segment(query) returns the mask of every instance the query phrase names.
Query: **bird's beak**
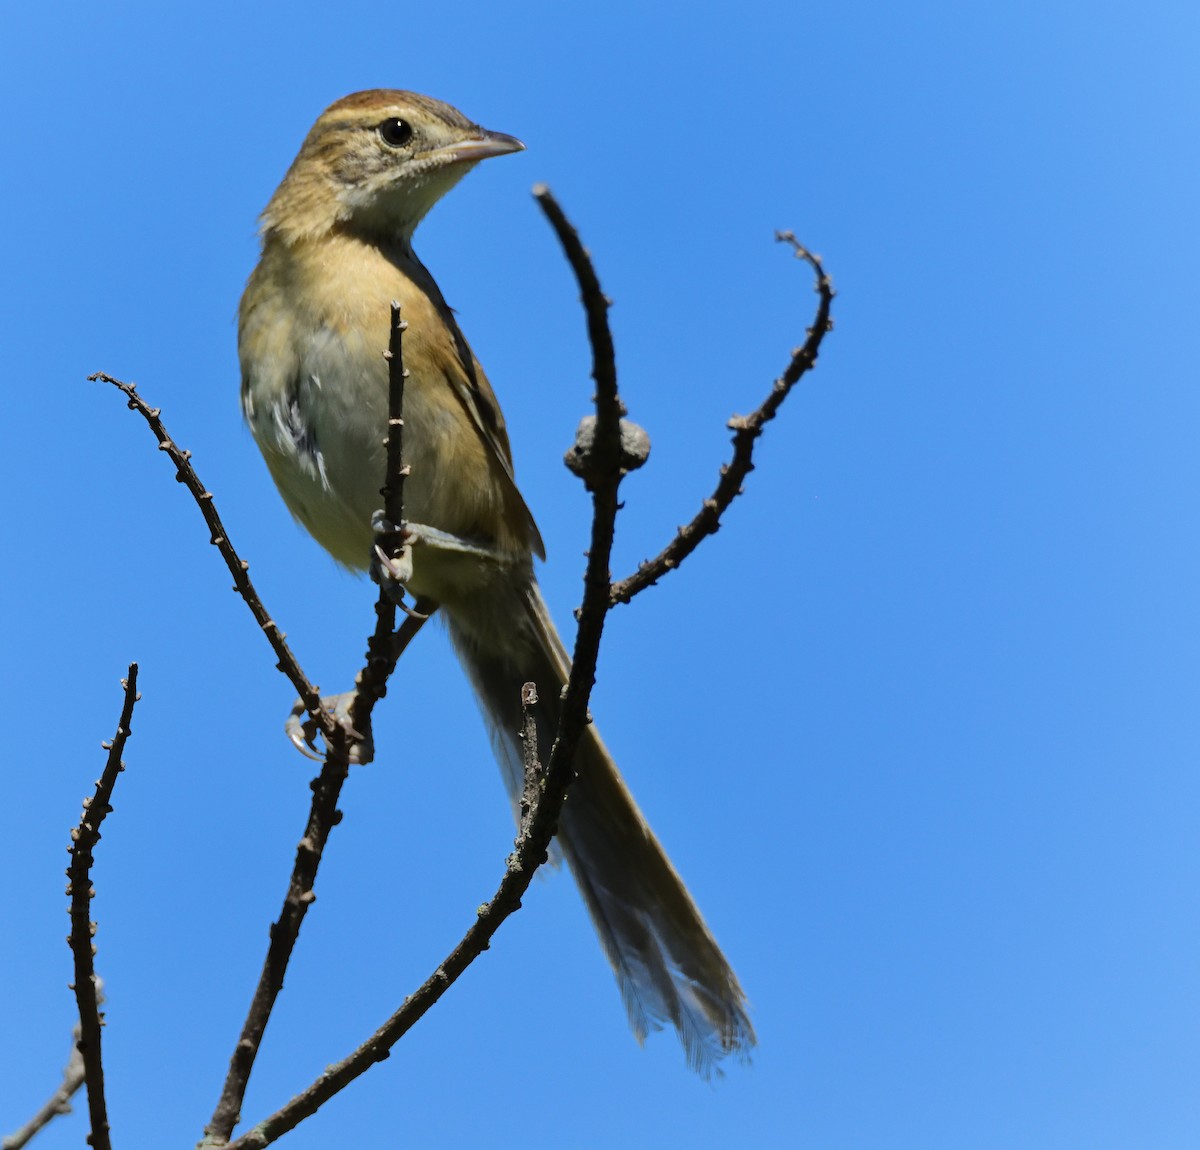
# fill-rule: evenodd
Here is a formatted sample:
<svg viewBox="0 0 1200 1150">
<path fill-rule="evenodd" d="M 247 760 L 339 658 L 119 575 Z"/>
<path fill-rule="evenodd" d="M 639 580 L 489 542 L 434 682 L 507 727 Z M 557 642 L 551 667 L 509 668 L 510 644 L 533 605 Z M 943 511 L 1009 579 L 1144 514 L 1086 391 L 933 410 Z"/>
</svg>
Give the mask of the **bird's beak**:
<svg viewBox="0 0 1200 1150">
<path fill-rule="evenodd" d="M 435 155 L 447 162 L 464 162 L 473 163 L 492 157 L 525 150 L 525 145 L 515 137 L 502 133 L 483 130 L 480 135 L 436 150 Z"/>
</svg>

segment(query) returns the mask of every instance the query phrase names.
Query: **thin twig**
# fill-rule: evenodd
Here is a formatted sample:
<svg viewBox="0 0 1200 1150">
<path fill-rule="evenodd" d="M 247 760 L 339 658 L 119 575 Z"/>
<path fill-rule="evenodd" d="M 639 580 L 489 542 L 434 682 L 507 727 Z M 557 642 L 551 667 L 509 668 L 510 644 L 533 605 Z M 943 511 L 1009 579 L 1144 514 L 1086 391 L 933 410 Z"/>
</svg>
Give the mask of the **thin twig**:
<svg viewBox="0 0 1200 1150">
<path fill-rule="evenodd" d="M 376 624 L 368 643 L 365 663 L 355 681 L 355 696 L 349 713 L 352 729 L 366 734 L 370 729 L 374 706 L 386 693 L 386 685 L 402 652 L 437 606 L 431 600 L 420 601 L 396 633 L 396 601 L 392 594 L 398 589 L 381 587 L 375 604 Z M 391 301 L 389 347 L 385 355 L 389 369 L 389 406 L 388 431 L 385 441 L 387 463 L 385 481 L 380 493 L 384 501 L 384 514 L 398 534 L 391 540 L 388 558 L 397 559 L 405 544 L 401 531 L 404 512 L 403 499 L 405 480 L 411 470 L 403 461 L 403 413 L 405 384 L 409 374 L 403 363 L 403 334 L 409 325 L 401 319 L 400 303 Z"/>
<path fill-rule="evenodd" d="M 100 826 L 111 809 L 110 802 L 118 774 L 125 769 L 120 755 L 131 732 L 132 715 L 137 698 L 137 664 L 131 662 L 126 679 L 122 680 L 124 703 L 114 739 L 104 744 L 108 757 L 93 796 L 85 801 L 79 825 L 72 832 L 71 860 L 68 868 L 71 928 L 68 940 L 74 959 L 74 990 L 80 1017 L 80 1032 L 77 1048 L 82 1058 L 87 1089 L 91 1133 L 86 1141 L 97 1150 L 110 1150 L 109 1126 L 105 1103 L 98 987 L 94 967 L 96 925 L 90 919 L 90 901 L 94 894 L 90 877 L 93 853 L 100 839 Z"/>
<path fill-rule="evenodd" d="M 372 708 L 385 695 L 387 680 L 404 650 L 434 609 L 434 604 L 418 600 L 418 614 L 410 614 L 396 632 L 396 605 L 387 587 L 382 586 L 376 604 L 376 624 L 368 645 L 365 664 L 358 674 L 349 713 L 351 732 L 337 724 L 333 737 L 326 736 L 326 755 L 321 771 L 311 784 L 313 796 L 304 834 L 301 839 L 280 917 L 272 926 L 266 959 L 219 1099 L 200 1147 L 225 1146 L 238 1122 L 249 1078 L 307 910 L 314 900 L 315 879 L 331 831 L 342 818 L 337 805 L 348 772 L 354 743 L 369 738 Z M 389 410 L 386 475 L 381 493 L 385 499 L 385 513 L 394 524 L 402 522 L 404 468 L 401 451 L 404 370 L 400 337 L 406 325 L 400 320 L 399 305 L 393 302 L 389 352 Z"/>
<path fill-rule="evenodd" d="M 387 1058 L 396 1042 L 430 1009 L 488 944 L 506 918 L 518 909 L 538 867 L 544 863 L 573 774 L 572 760 L 587 723 L 587 705 L 594 680 L 604 617 L 610 607 L 608 571 L 617 505 L 616 492 L 621 477 L 619 420 L 621 411 L 603 297 L 586 253 L 547 190 L 539 188 L 536 193 L 553 224 L 579 280 L 587 310 L 597 390 L 596 445 L 607 445 L 609 476 L 592 475 L 593 511 L 592 536 L 570 679 L 562 702 L 560 723 L 543 782 L 525 788 L 533 797 L 532 809 L 520 828 L 502 880 L 493 898 L 477 910 L 475 919 L 460 942 L 415 993 L 376 1032 L 345 1059 L 327 1068 L 311 1085 L 276 1112 L 229 1144 L 228 1150 L 260 1150 L 288 1132 L 373 1065 Z"/>
<path fill-rule="evenodd" d="M 733 454 L 729 463 L 722 465 L 717 486 L 690 523 L 680 528 L 676 535 L 656 558 L 642 563 L 634 574 L 613 584 L 611 592 L 612 603 L 627 603 L 640 592 L 653 585 L 694 551 L 703 538 L 718 531 L 723 513 L 741 492 L 744 480 L 753 469 L 754 444 L 800 377 L 814 366 L 824 335 L 831 329 L 830 310 L 835 293 L 819 259 L 799 244 L 792 232 L 779 232 L 776 239 L 791 245 L 796 256 L 809 264 L 817 275 L 816 290 L 820 298 L 813 324 L 808 330 L 806 342 L 793 352 L 791 361 L 760 407 L 748 416 L 733 416 L 726 425 L 733 431 Z"/>
<path fill-rule="evenodd" d="M 578 627 L 571 671 L 547 774 L 553 781 L 556 770 L 569 771 L 575 747 L 587 723 L 587 701 L 595 681 L 594 675 L 606 613 L 612 604 L 610 561 L 618 507 L 618 489 L 622 477 L 621 418 L 626 412 L 618 391 L 614 349 L 607 314 L 611 302 L 602 290 L 588 252 L 547 186 L 539 183 L 532 192 L 556 234 L 579 284 L 593 360 L 592 375 L 595 385 L 596 421 L 588 486 L 593 498 L 592 530 L 584 579 L 584 597 L 576 615 Z M 568 740 L 571 752 L 563 759 L 558 743 Z M 568 700 L 584 697 L 582 705 L 568 706 Z"/>
<path fill-rule="evenodd" d="M 593 378 L 597 385 L 596 401 L 598 419 L 612 423 L 610 448 L 615 450 L 619 443 L 618 421 L 625 413 L 618 396 L 614 347 L 607 319 L 607 311 L 611 302 L 604 294 L 587 251 L 574 228 L 545 184 L 537 184 L 533 189 L 533 195 L 552 226 L 577 279 L 587 320 L 589 340 L 593 356 Z"/>
<path fill-rule="evenodd" d="M 385 356 L 389 366 L 389 409 L 388 430 L 385 441 L 387 459 L 385 481 L 380 493 L 384 497 L 384 513 L 397 528 L 400 524 L 404 505 L 403 500 L 404 482 L 410 470 L 403 464 L 404 392 L 409 372 L 403 365 L 403 334 L 409 326 L 401 317 L 401 305 L 394 299 L 390 305 L 390 321 L 389 346 Z"/>
<path fill-rule="evenodd" d="M 247 573 L 249 564 L 240 558 L 229 539 L 217 512 L 212 494 L 204 487 L 190 461 L 191 452 L 180 448 L 170 437 L 161 419 L 160 409 L 150 407 L 137 393 L 136 387 L 103 373 L 93 373 L 88 380 L 110 383 L 126 395 L 129 408 L 141 414 L 158 441 L 160 449 L 167 453 L 177 468 L 176 479 L 185 485 L 197 504 L 211 532 L 210 543 L 217 547 L 234 579 L 234 589 L 243 599 L 270 643 L 278 659 L 278 669 L 287 676 L 303 702 L 308 713 L 328 741 L 339 724 L 322 707 L 318 689 L 306 677 L 286 642 L 284 634 L 270 617 Z"/>
</svg>

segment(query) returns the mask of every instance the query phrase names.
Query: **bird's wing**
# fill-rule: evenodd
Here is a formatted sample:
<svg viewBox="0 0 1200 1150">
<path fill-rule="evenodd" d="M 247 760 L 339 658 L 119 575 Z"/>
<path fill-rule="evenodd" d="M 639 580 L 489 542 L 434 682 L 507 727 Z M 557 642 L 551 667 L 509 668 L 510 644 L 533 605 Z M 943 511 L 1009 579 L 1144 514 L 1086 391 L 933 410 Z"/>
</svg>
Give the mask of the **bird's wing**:
<svg viewBox="0 0 1200 1150">
<path fill-rule="evenodd" d="M 539 559 L 545 559 L 545 547 L 534 518 L 516 483 L 512 463 L 511 448 L 503 416 L 493 389 L 482 367 L 456 322 L 453 310 L 449 307 L 432 277 L 416 257 L 410 254 L 409 258 L 421 274 L 413 280 L 419 283 L 441 315 L 454 341 L 457 361 L 454 367 L 462 370 L 447 373 L 449 384 L 464 407 L 481 437 L 488 446 L 509 488 L 508 492 L 527 529 L 530 548 Z"/>
</svg>

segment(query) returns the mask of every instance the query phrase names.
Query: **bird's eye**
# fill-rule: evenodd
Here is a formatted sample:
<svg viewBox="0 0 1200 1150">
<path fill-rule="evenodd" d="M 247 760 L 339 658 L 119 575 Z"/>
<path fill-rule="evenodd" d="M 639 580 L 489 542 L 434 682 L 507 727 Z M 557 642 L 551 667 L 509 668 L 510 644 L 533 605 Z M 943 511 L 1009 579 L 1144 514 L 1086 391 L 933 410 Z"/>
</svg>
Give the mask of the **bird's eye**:
<svg viewBox="0 0 1200 1150">
<path fill-rule="evenodd" d="M 412 125 L 406 120 L 399 118 L 389 118 L 381 123 L 378 127 L 378 133 L 385 144 L 397 148 L 405 146 L 411 141 L 413 134 Z"/>
</svg>

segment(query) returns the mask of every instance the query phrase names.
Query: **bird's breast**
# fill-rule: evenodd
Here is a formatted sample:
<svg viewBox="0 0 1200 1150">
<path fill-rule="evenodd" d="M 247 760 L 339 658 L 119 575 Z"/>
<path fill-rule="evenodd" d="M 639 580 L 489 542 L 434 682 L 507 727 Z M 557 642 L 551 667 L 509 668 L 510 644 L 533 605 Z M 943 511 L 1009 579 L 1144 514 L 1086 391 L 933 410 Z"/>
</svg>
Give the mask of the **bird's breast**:
<svg viewBox="0 0 1200 1150">
<path fill-rule="evenodd" d="M 390 337 L 390 301 L 398 299 L 407 328 L 403 336 L 403 363 L 408 372 L 404 398 L 403 455 L 411 471 L 405 486 L 405 518 L 464 538 L 500 542 L 528 555 L 529 543 L 515 527 L 515 514 L 504 483 L 496 483 L 497 462 L 456 389 L 464 387 L 470 368 L 462 363 L 462 339 L 440 300 L 395 263 L 366 245 L 323 242 L 307 253 L 292 246 L 274 252 L 269 242 L 248 284 L 239 313 L 239 348 L 243 380 L 243 407 L 253 435 L 290 510 L 337 560 L 355 569 L 367 566 L 372 546 L 371 516 L 381 505 L 386 463 L 388 368 L 384 355 Z"/>
</svg>

